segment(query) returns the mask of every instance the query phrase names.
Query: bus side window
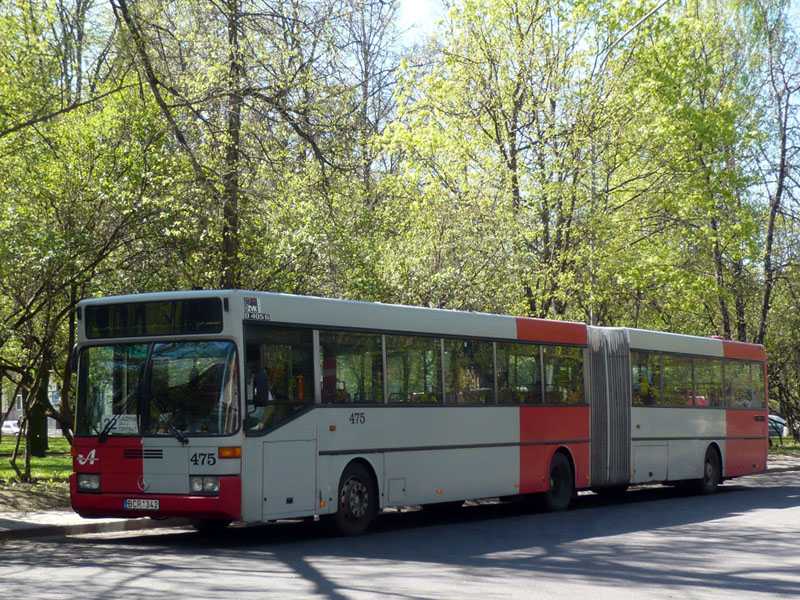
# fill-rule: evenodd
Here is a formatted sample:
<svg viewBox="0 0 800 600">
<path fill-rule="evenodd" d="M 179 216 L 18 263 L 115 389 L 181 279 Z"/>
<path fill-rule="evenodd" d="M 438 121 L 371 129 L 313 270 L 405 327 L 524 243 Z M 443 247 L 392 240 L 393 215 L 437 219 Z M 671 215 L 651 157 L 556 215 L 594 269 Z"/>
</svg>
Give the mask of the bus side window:
<svg viewBox="0 0 800 600">
<path fill-rule="evenodd" d="M 730 360 L 725 363 L 726 403 L 727 406 L 733 408 L 746 408 L 751 406 L 753 402 L 753 383 L 751 363 L 737 360 Z"/>
<path fill-rule="evenodd" d="M 753 384 L 753 396 L 752 407 L 757 409 L 764 408 L 765 398 L 765 376 L 763 363 L 753 362 L 751 365 Z"/>
<path fill-rule="evenodd" d="M 664 404 L 676 406 L 694 406 L 692 357 L 670 354 L 663 354 L 663 374 Z"/>
<path fill-rule="evenodd" d="M 498 385 L 499 403 L 529 404 L 543 404 L 541 355 L 540 346 L 535 344 L 508 343 L 498 342 L 497 347 Z"/>
<path fill-rule="evenodd" d="M 661 402 L 661 355 L 653 352 L 631 352 L 633 395 L 633 404 L 647 406 L 656 405 Z"/>
<path fill-rule="evenodd" d="M 712 358 L 698 358 L 694 358 L 696 397 L 696 405 L 703 406 L 718 407 L 724 405 L 723 374 L 723 363 L 722 359 Z"/>
<path fill-rule="evenodd" d="M 543 346 L 543 354 L 545 385 L 545 404 L 581 404 L 585 402 L 584 395 L 583 364 L 583 349 L 576 347 L 552 346 Z"/>
<path fill-rule="evenodd" d="M 340 331 L 320 331 L 321 393 L 323 403 L 383 403 L 383 360 L 381 335 Z"/>
<path fill-rule="evenodd" d="M 431 404 L 440 403 L 442 387 L 441 364 L 441 342 L 439 338 L 396 335 L 385 335 L 387 361 L 386 377 L 390 403 L 424 403 Z"/>
<path fill-rule="evenodd" d="M 494 393 L 495 386 L 494 377 L 494 353 L 492 343 L 475 340 L 453 339 L 444 339 L 444 363 L 446 399 L 446 403 L 469 404 L 486 404 L 495 402 Z"/>
</svg>

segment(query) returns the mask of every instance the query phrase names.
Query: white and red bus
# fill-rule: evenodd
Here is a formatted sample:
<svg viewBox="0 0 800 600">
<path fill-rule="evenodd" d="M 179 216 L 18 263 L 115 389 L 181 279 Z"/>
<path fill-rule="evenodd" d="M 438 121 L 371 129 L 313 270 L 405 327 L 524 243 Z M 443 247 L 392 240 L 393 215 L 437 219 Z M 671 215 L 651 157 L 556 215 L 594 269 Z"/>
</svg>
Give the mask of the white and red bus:
<svg viewBox="0 0 800 600">
<path fill-rule="evenodd" d="M 460 502 L 467 499 L 541 494 L 550 510 L 566 509 L 577 490 L 621 490 L 632 484 L 685 481 L 704 494 L 713 492 L 721 480 L 765 470 L 768 446 L 764 351 L 763 346 L 635 329 L 591 327 L 585 324 L 246 291 L 190 291 L 89 299 L 79 304 L 78 390 L 71 499 L 74 510 L 86 517 L 189 517 L 203 527 L 320 515 L 346 535 L 363 531 L 382 508 Z"/>
</svg>

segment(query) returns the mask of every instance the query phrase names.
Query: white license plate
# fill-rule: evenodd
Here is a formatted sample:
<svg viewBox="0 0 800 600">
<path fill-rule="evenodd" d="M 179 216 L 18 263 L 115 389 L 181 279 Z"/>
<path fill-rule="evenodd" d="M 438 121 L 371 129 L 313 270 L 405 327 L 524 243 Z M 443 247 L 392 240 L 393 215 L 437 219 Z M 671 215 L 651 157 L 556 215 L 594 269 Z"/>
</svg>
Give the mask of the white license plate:
<svg viewBox="0 0 800 600">
<path fill-rule="evenodd" d="M 160 503 L 158 499 L 124 499 L 124 508 L 128 510 L 160 510 Z"/>
</svg>

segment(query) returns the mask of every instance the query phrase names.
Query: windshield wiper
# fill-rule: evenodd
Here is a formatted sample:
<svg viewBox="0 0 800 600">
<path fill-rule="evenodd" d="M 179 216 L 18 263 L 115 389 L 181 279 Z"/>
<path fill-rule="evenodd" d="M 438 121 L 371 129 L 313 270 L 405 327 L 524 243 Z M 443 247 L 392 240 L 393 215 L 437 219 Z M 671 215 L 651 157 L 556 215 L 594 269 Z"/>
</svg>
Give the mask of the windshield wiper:
<svg viewBox="0 0 800 600">
<path fill-rule="evenodd" d="M 188 439 L 174 424 L 171 419 L 171 414 L 164 411 L 163 406 L 155 395 L 151 395 L 151 402 L 157 407 L 160 412 L 158 419 L 160 423 L 163 423 L 174 437 L 182 444 L 188 444 Z"/>
</svg>

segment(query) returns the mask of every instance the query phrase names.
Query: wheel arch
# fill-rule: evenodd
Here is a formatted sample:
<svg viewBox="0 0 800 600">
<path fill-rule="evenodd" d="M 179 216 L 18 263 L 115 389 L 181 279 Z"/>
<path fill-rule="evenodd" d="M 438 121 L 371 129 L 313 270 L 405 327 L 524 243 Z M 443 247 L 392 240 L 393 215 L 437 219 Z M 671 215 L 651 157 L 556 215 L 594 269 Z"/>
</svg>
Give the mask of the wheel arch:
<svg viewBox="0 0 800 600">
<path fill-rule="evenodd" d="M 351 456 L 348 460 L 344 460 L 340 463 L 337 476 L 332 482 L 336 487 L 337 491 L 341 481 L 342 477 L 346 469 L 352 464 L 360 464 L 365 468 L 370 477 L 378 498 L 378 509 L 383 508 L 383 499 L 384 495 L 380 479 L 377 474 L 378 470 L 373 462 L 378 457 L 356 456 Z M 338 494 L 334 490 L 332 496 L 333 502 L 330 511 L 336 511 L 338 507 Z"/>
</svg>

